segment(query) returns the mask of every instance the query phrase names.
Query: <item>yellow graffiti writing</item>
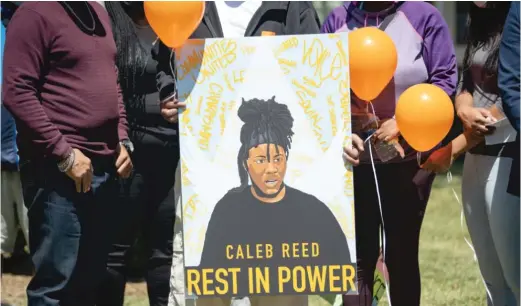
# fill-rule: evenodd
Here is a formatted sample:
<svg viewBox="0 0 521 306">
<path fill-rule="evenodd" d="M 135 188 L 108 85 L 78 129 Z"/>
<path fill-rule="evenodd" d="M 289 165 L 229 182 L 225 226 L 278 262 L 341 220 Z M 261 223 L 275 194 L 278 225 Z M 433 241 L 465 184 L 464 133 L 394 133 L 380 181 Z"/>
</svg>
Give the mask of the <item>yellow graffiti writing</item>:
<svg viewBox="0 0 521 306">
<path fill-rule="evenodd" d="M 218 111 L 218 106 L 221 95 L 223 91 L 223 87 L 216 83 L 211 83 L 209 86 L 209 95 L 206 99 L 206 108 L 204 112 L 202 128 L 198 135 L 200 135 L 199 144 L 200 149 L 205 150 L 209 150 L 210 141 L 212 136 L 212 132 L 213 124 L 217 115 Z"/>
<path fill-rule="evenodd" d="M 196 82 L 199 84 L 203 84 L 207 79 L 213 76 L 218 72 L 224 70 L 235 61 L 237 57 L 236 53 L 237 45 L 234 40 L 219 40 L 206 47 L 204 53 L 203 63 L 200 70 L 200 78 L 198 78 Z"/>
</svg>

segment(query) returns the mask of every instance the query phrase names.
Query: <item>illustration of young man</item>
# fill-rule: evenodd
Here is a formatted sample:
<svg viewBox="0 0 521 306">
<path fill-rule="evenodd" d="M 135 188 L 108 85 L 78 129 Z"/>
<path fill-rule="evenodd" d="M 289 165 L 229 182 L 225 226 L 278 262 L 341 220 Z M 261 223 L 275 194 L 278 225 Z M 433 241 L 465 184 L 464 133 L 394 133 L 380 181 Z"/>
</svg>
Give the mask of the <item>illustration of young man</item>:
<svg viewBox="0 0 521 306">
<path fill-rule="evenodd" d="M 239 118 L 244 122 L 240 134 L 241 145 L 237 159 L 241 186 L 230 190 L 216 205 L 208 226 L 202 254 L 200 268 L 215 268 L 238 267 L 245 271 L 250 267 L 268 267 L 273 270 L 280 266 L 293 267 L 298 265 L 302 266 L 345 265 L 352 263 L 346 237 L 334 215 L 326 205 L 314 196 L 286 185 L 284 181 L 293 135 L 293 118 L 287 106 L 276 102 L 274 97 L 268 101 L 253 99 L 249 101 L 243 101 L 238 111 Z M 270 287 L 276 292 L 277 283 L 276 269 L 270 274 Z M 243 288 L 247 282 L 245 273 L 238 278 L 239 288 Z"/>
</svg>

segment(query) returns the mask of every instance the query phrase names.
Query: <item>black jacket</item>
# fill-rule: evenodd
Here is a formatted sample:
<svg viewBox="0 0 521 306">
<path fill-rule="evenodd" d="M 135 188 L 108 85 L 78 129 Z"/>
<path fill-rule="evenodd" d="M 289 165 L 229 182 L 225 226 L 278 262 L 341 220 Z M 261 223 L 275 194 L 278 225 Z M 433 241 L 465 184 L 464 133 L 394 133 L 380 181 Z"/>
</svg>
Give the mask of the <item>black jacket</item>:
<svg viewBox="0 0 521 306">
<path fill-rule="evenodd" d="M 320 22 L 316 11 L 311 2 L 307 1 L 263 1 L 262 4 L 250 21 L 248 25 L 244 36 L 261 36 L 263 31 L 268 31 L 273 32 L 277 35 L 320 34 Z M 191 38 L 199 39 L 214 38 L 221 38 L 224 36 L 217 10 L 214 1 L 206 1 L 206 7 L 202 22 L 192 35 Z"/>
</svg>

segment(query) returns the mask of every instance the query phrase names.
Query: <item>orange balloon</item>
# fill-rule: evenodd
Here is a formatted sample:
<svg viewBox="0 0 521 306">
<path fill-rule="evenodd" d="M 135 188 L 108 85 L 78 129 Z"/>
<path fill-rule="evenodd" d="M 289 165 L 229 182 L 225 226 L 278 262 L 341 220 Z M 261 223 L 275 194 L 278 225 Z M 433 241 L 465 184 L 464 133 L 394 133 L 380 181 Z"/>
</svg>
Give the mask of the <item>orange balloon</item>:
<svg viewBox="0 0 521 306">
<path fill-rule="evenodd" d="M 417 84 L 404 91 L 400 97 L 396 106 L 396 121 L 401 134 L 410 146 L 417 151 L 422 152 L 429 151 L 441 142 L 451 129 L 454 119 L 454 111 L 453 104 L 449 96 L 441 89 L 435 85 L 427 84 Z"/>
<path fill-rule="evenodd" d="M 354 30 L 348 34 L 350 76 L 351 88 L 358 97 L 363 100 L 368 101 L 374 100 L 384 89 L 393 77 L 397 66 L 397 53 L 395 45 L 391 38 L 383 31 L 374 27 L 367 27 Z"/>
<path fill-rule="evenodd" d="M 159 37 L 164 44 L 171 48 L 176 48 L 182 46 L 193 33 L 200 23 L 204 15 L 205 1 L 145 1 L 144 4 L 145 15 L 150 25 L 154 31 Z"/>
</svg>

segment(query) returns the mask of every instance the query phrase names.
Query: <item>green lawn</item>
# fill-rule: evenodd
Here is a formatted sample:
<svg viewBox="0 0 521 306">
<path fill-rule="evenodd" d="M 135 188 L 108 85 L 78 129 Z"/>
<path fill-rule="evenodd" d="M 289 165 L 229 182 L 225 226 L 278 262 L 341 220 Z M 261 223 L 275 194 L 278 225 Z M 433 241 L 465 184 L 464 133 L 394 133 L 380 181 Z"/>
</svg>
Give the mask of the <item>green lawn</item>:
<svg viewBox="0 0 521 306">
<path fill-rule="evenodd" d="M 436 180 L 426 214 L 421 236 L 420 259 L 422 282 L 422 305 L 478 306 L 485 305 L 485 293 L 479 273 L 470 248 L 465 243 L 460 225 L 460 217 L 461 207 L 456 201 L 451 190 L 451 186 L 459 193 L 460 186 L 459 167 L 455 167 L 453 182 L 449 185 L 444 175 L 440 175 Z M 25 287 L 30 277 L 19 277 L 7 274 L 3 276 L 2 296 L 8 299 L 14 305 L 26 305 L 25 298 Z M 128 287 L 125 305 L 130 306 L 144 306 L 149 304 L 146 295 L 146 288 L 143 283 L 131 283 Z M 326 306 L 331 305 L 320 297 L 314 295 L 310 300 L 310 306 Z M 384 300 L 380 305 L 389 305 Z M 465 235 L 469 236 L 465 227 Z"/>
<path fill-rule="evenodd" d="M 420 259 L 422 282 L 422 305 L 435 306 L 447 305 L 470 306 L 486 305 L 485 292 L 476 263 L 473 258 L 472 252 L 464 240 L 464 234 L 468 237 L 465 224 L 463 233 L 460 226 L 460 219 L 461 207 L 455 199 L 451 189 L 452 186 L 460 197 L 460 167 L 455 167 L 452 184 L 448 183 L 445 175 L 441 175 L 436 179 L 421 234 Z M 148 305 L 147 297 L 131 296 L 124 303 L 128 306 L 137 306 Z M 310 298 L 310 306 L 325 306 L 330 305 L 317 295 Z M 388 305 L 385 298 L 379 305 Z"/>
</svg>

